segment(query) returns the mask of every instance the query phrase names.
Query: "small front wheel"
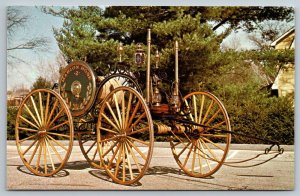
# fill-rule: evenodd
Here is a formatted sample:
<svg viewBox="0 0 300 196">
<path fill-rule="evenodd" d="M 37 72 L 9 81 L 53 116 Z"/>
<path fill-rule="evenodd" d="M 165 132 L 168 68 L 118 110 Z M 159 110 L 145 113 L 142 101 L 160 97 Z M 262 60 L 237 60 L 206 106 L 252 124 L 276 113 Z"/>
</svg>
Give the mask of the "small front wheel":
<svg viewBox="0 0 300 196">
<path fill-rule="evenodd" d="M 185 111 L 186 119 L 191 122 L 191 124 L 184 124 L 187 130 L 175 137 L 175 141 L 171 142 L 171 148 L 175 159 L 180 168 L 187 174 L 194 177 L 207 177 L 213 174 L 221 167 L 224 162 L 229 149 L 229 147 L 231 140 L 231 136 L 230 132 L 231 130 L 229 118 L 226 109 L 219 99 L 212 94 L 207 92 L 194 92 L 187 95 L 183 98 L 183 107 Z M 224 130 L 227 132 L 214 132 L 215 129 Z M 193 125 L 194 122 L 203 126 Z"/>
</svg>

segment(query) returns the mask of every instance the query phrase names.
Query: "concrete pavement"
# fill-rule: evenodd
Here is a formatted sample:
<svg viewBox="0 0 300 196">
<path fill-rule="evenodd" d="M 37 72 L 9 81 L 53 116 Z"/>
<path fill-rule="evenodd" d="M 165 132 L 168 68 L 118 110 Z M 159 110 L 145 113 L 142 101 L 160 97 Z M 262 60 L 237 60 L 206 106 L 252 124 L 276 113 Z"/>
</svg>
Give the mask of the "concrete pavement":
<svg viewBox="0 0 300 196">
<path fill-rule="evenodd" d="M 293 146 L 284 146 L 285 152 L 279 156 L 274 153 L 259 156 L 252 160 L 246 163 L 236 164 L 229 166 L 224 165 L 211 178 L 195 178 L 187 176 L 178 166 L 173 157 L 170 149 L 168 143 L 155 143 L 153 155 L 149 168 L 146 174 L 136 186 L 126 186 L 117 184 L 111 181 L 104 171 L 91 168 L 84 158 L 75 140 L 74 146 L 69 160 L 62 171 L 60 171 L 58 176 L 54 177 L 41 177 L 35 176 L 29 172 L 23 164 L 18 154 L 14 141 L 7 141 L 7 174 L 6 186 L 8 190 L 294 190 L 294 151 Z M 226 162 L 234 162 L 253 157 L 263 152 L 268 145 L 236 145 L 232 144 Z"/>
</svg>

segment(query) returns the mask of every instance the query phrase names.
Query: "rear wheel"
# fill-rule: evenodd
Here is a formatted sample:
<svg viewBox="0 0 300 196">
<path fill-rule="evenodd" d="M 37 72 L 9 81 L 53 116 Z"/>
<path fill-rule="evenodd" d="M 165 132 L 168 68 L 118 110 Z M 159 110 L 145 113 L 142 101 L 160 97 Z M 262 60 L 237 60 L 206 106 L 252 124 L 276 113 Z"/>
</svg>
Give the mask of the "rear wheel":
<svg viewBox="0 0 300 196">
<path fill-rule="evenodd" d="M 15 131 L 16 141 L 18 152 L 25 166 L 34 174 L 40 176 L 52 176 L 61 170 L 69 158 L 73 144 L 73 123 L 71 114 L 67 106 L 59 94 L 54 91 L 46 89 L 39 89 L 33 91 L 26 96 L 20 106 L 17 114 Z"/>
<path fill-rule="evenodd" d="M 149 109 L 141 95 L 136 90 L 129 87 L 119 87 L 111 92 L 104 100 L 100 110 L 97 126 L 97 142 L 101 160 L 104 167 L 107 173 L 112 179 L 114 181 L 121 184 L 128 185 L 135 183 L 143 176 L 148 168 L 152 156 L 154 141 L 153 124 Z"/>
<path fill-rule="evenodd" d="M 193 92 L 183 98 L 183 102 L 187 120 L 203 125 L 204 126 L 200 126 L 185 124 L 186 129 L 184 133 L 176 136 L 173 142 L 171 140 L 171 148 L 175 159 L 180 168 L 185 171 L 189 175 L 195 177 L 205 177 L 210 176 L 216 172 L 222 165 L 228 152 L 232 134 L 228 133 L 212 132 L 213 129 L 217 129 L 229 131 L 231 130 L 229 118 L 225 108 L 219 99 L 210 93 L 206 92 Z"/>
</svg>

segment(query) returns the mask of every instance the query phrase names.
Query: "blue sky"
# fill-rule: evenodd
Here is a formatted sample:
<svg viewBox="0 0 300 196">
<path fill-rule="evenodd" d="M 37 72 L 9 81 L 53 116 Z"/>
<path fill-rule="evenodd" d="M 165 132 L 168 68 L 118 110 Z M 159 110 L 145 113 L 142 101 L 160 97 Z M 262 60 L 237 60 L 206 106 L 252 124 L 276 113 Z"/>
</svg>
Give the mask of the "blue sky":
<svg viewBox="0 0 300 196">
<path fill-rule="evenodd" d="M 20 7 L 15 7 L 22 11 L 22 14 L 28 15 L 29 19 L 24 28 L 20 28 L 10 37 L 11 39 L 7 46 L 8 48 L 18 44 L 30 39 L 38 37 L 47 37 L 50 41 L 49 45 L 49 49 L 45 52 L 36 53 L 29 50 L 21 50 L 13 51 L 12 54 L 23 60 L 29 64 L 21 63 L 17 63 L 12 66 L 7 66 L 7 89 L 9 90 L 15 87 L 22 85 L 29 88 L 39 75 L 38 70 L 34 68 L 42 61 L 51 63 L 55 61 L 55 56 L 59 53 L 59 49 L 55 40 L 52 28 L 54 27 L 57 28 L 61 27 L 63 23 L 63 19 L 59 17 L 55 17 L 51 15 L 41 12 L 40 8 L 32 6 L 24 6 Z M 7 38 L 9 39 L 9 35 Z"/>
</svg>

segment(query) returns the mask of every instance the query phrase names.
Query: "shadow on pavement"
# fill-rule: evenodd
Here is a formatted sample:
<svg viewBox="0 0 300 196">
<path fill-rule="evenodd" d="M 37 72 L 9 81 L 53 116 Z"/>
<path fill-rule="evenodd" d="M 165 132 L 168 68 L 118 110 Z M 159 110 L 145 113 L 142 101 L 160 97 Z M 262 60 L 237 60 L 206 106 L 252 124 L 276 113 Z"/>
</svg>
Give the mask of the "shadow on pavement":
<svg viewBox="0 0 300 196">
<path fill-rule="evenodd" d="M 23 165 L 19 165 L 18 167 L 17 165 L 17 170 L 25 174 L 26 174 L 39 177 L 44 177 L 42 176 L 38 176 L 34 174 L 26 168 L 27 167 Z M 64 169 L 60 170 L 59 172 L 52 176 L 48 176 L 51 178 L 56 178 L 65 177 L 69 175 L 70 173 Z"/>
</svg>

